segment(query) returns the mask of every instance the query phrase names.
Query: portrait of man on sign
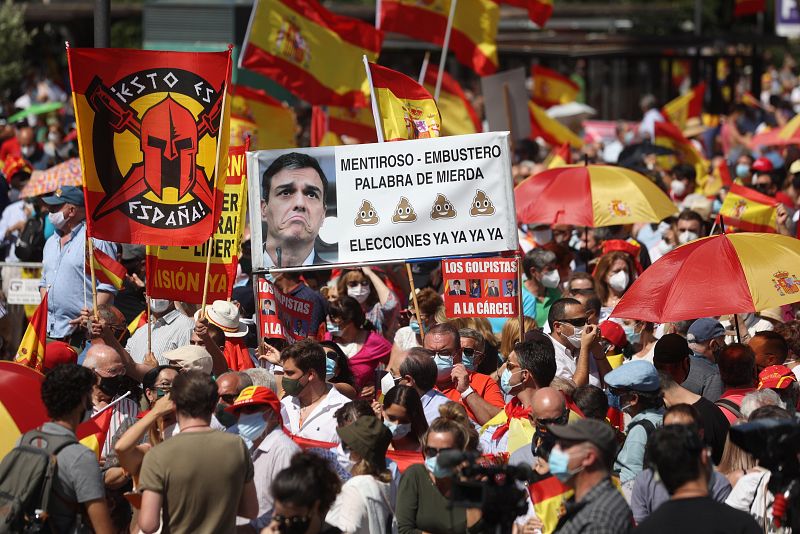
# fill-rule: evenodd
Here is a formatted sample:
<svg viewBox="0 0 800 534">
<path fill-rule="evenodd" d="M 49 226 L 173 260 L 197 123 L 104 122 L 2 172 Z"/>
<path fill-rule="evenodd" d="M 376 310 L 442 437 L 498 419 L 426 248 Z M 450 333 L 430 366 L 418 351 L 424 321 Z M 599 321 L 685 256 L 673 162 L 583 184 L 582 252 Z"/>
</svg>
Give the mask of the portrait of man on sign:
<svg viewBox="0 0 800 534">
<path fill-rule="evenodd" d="M 322 264 L 327 263 L 314 247 L 326 214 L 328 181 L 317 159 L 301 152 L 290 152 L 280 156 L 271 163 L 264 173 L 261 181 L 262 191 L 261 211 L 262 219 L 266 226 L 264 237 L 265 267 L 286 267 Z"/>
</svg>

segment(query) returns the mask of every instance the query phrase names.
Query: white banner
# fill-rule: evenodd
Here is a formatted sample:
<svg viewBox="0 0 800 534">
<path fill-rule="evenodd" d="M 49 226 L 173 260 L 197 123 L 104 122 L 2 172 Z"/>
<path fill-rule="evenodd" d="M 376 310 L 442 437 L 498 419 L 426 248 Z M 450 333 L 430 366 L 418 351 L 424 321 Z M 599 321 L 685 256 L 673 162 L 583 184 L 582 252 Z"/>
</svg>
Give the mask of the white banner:
<svg viewBox="0 0 800 534">
<path fill-rule="evenodd" d="M 248 153 L 253 268 L 312 266 L 322 268 L 331 263 L 359 263 L 491 253 L 516 249 L 518 245 L 507 131 L 375 144 L 252 152 Z"/>
</svg>

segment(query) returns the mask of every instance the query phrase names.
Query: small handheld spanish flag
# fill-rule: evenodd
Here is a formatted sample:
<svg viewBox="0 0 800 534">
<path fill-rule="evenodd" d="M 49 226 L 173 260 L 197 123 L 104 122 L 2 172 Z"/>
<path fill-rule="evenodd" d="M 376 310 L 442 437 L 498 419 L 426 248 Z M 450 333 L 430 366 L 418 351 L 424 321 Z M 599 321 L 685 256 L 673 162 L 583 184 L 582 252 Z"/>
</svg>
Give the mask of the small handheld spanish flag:
<svg viewBox="0 0 800 534">
<path fill-rule="evenodd" d="M 101 282 L 112 285 L 117 289 L 121 289 L 123 285 L 127 272 L 126 268 L 120 263 L 110 256 L 95 247 L 92 258 L 94 265 L 96 278 Z M 87 261 L 86 271 L 90 273 L 90 267 Z"/>
<path fill-rule="evenodd" d="M 46 292 L 44 297 L 31 318 L 29 323 L 18 348 L 14 361 L 32 368 L 38 371 L 43 371 L 47 331 L 48 301 Z"/>
<path fill-rule="evenodd" d="M 730 225 L 745 231 L 775 233 L 777 232 L 777 201 L 773 198 L 746 187 L 733 184 L 725 198 L 719 213 L 726 225 Z"/>
</svg>

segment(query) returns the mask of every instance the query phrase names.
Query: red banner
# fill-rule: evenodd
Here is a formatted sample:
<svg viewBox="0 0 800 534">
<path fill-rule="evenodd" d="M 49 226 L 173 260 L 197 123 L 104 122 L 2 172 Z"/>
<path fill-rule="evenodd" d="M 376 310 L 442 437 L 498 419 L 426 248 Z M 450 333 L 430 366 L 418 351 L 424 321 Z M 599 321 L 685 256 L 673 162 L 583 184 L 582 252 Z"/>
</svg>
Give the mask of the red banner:
<svg viewBox="0 0 800 534">
<path fill-rule="evenodd" d="M 258 277 L 258 287 L 257 298 L 261 338 L 277 338 L 286 339 L 282 323 L 278 316 L 275 295 L 275 289 L 271 282 L 264 278 Z"/>
<path fill-rule="evenodd" d="M 517 261 L 513 258 L 494 257 L 494 258 L 442 260 L 442 272 L 445 285 L 444 298 L 447 318 L 466 317 L 513 317 L 517 315 L 517 291 Z"/>
</svg>

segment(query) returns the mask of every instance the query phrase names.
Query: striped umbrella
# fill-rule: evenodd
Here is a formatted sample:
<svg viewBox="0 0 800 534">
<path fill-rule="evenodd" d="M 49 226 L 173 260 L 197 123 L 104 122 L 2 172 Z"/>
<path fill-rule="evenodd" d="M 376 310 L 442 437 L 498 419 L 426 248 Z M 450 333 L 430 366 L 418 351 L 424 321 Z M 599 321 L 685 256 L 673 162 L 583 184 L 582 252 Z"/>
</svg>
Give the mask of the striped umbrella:
<svg viewBox="0 0 800 534">
<path fill-rule="evenodd" d="M 82 186 L 82 172 L 79 158 L 72 158 L 43 171 L 34 171 L 29 181 L 20 193 L 21 198 L 29 198 L 51 193 L 65 186 Z"/>
<path fill-rule="evenodd" d="M 42 374 L 29 367 L 9 361 L 0 361 L 0 460 L 13 448 L 14 444 L 21 434 L 35 428 L 48 420 L 46 410 L 41 400 L 40 394 L 41 384 L 44 378 Z"/>
<path fill-rule="evenodd" d="M 515 188 L 516 214 L 518 223 L 567 224 L 590 227 L 597 227 L 640 222 L 658 222 L 678 211 L 670 198 L 648 178 L 634 171 L 621 167 L 602 165 L 572 165 L 544 171 L 525 180 Z"/>
</svg>

